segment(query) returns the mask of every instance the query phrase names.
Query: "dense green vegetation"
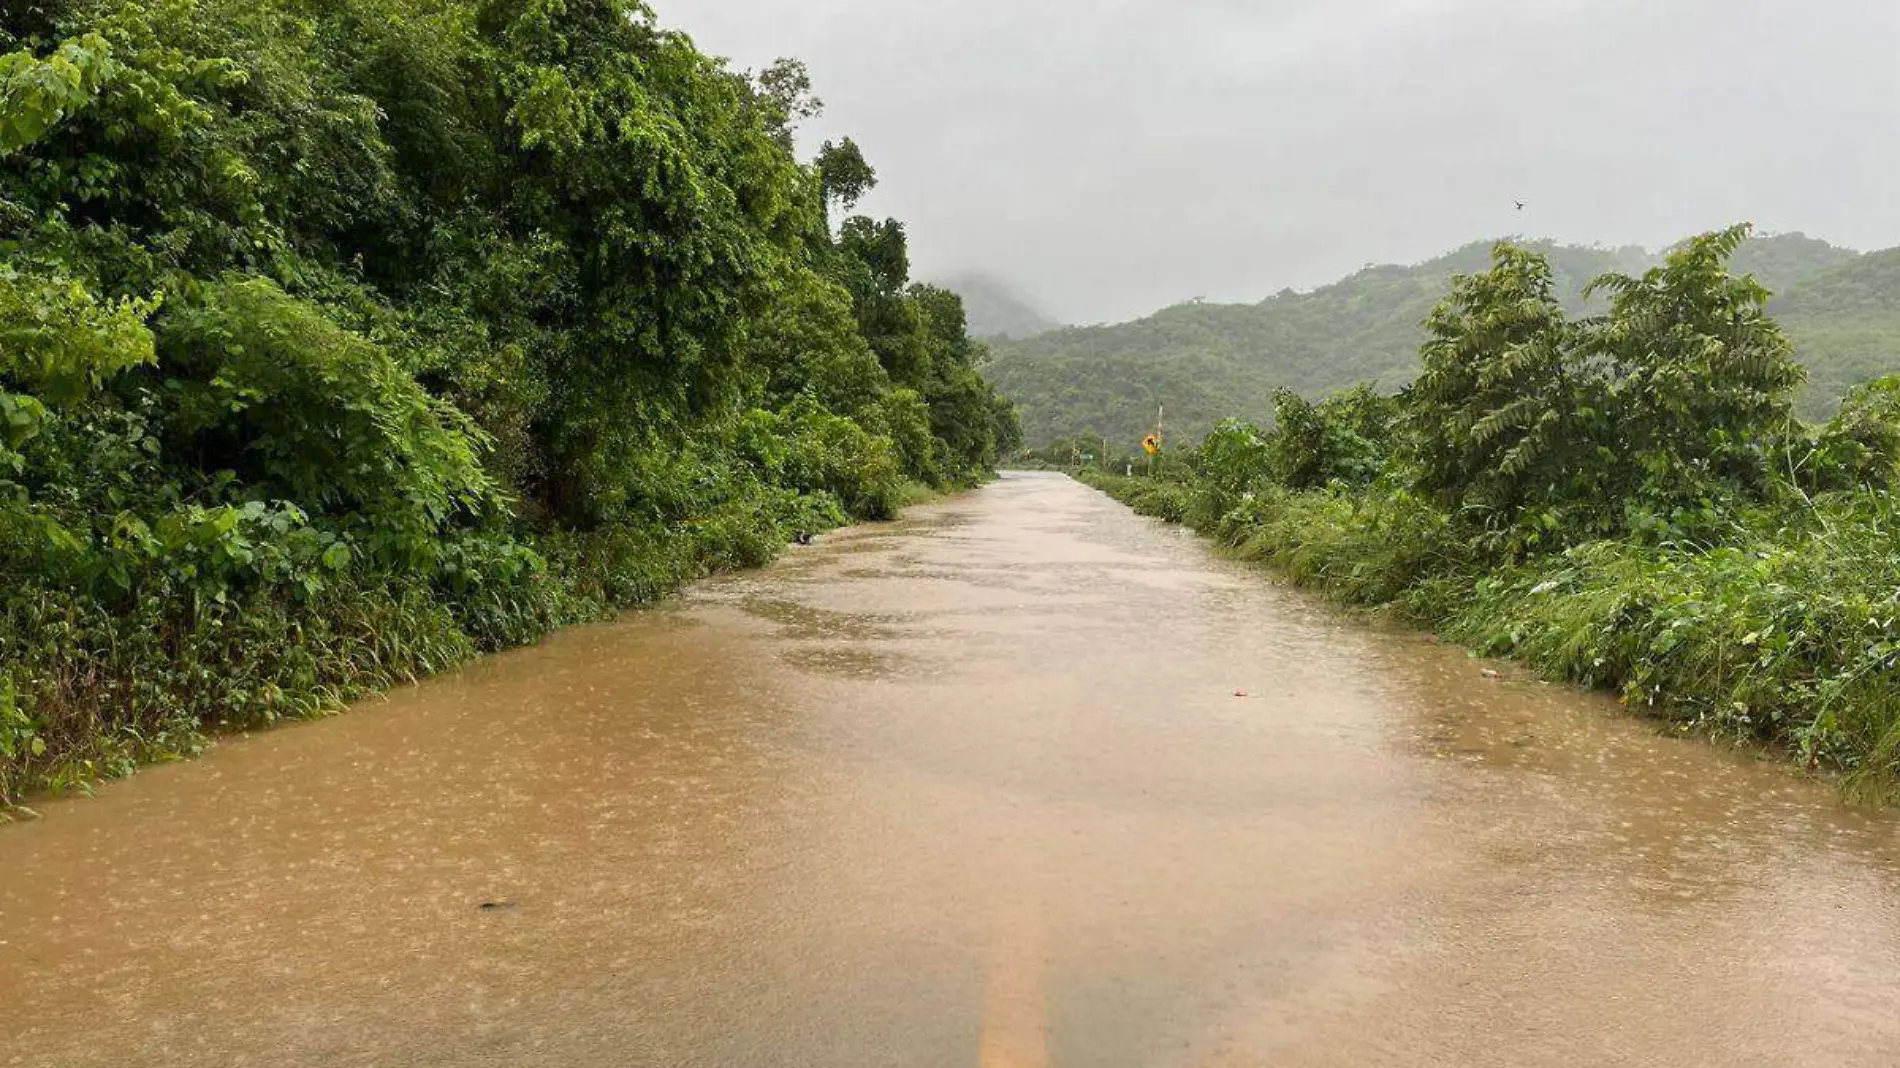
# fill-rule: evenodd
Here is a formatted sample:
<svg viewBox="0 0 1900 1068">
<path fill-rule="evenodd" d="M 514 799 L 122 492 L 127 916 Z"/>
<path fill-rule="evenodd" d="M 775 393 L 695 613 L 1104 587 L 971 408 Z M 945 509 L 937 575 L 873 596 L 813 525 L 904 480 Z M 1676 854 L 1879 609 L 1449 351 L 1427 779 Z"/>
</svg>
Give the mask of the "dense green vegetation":
<svg viewBox="0 0 1900 1068">
<path fill-rule="evenodd" d="M 1488 654 L 1520 657 L 1551 676 L 1619 689 L 1628 703 L 1693 729 L 1782 745 L 1807 766 L 1840 769 L 1855 788 L 1888 794 L 1900 780 L 1900 560 L 1893 490 L 1900 463 L 1900 377 L 1858 386 L 1824 425 L 1803 424 L 1792 412 L 1803 374 L 1758 282 L 1729 270 L 1743 229 L 1695 238 L 1643 274 L 1609 273 L 1590 284 L 1605 300 L 1601 313 L 1579 318 L 1566 311 L 1552 263 L 1535 249 L 1499 244 L 1487 269 L 1457 278 L 1428 317 L 1418 379 L 1395 397 L 1358 387 L 1314 404 L 1287 390 L 1273 397 L 1274 429 L 1225 420 L 1196 448 L 1167 455 L 1152 477 L 1121 477 L 1118 459 L 1086 468 L 1082 476 L 1144 512 L 1187 524 L 1346 602 L 1391 609 Z"/>
<path fill-rule="evenodd" d="M 914 483 L 948 486 L 981 477 L 1014 441 L 1014 414 L 980 378 L 958 298 L 911 282 L 901 223 L 828 215 L 855 202 L 875 176 L 848 139 L 801 163 L 791 127 L 816 109 L 803 68 L 789 61 L 752 76 L 727 70 L 631 0 L 32 0 L 0 11 L 0 802 L 196 748 L 208 732 L 298 715 L 659 595 L 708 570 L 763 562 L 797 533 L 892 512 Z"/>
<path fill-rule="evenodd" d="M 1453 276 L 1484 268 L 1489 246 L 1476 243 L 1415 267 L 1376 266 L 1305 294 L 1286 291 L 1255 305 L 1186 304 L 1126 324 L 1061 330 L 996 346 L 996 358 L 984 372 L 1021 407 L 1026 440 L 1037 446 L 1092 432 L 1132 444 L 1150 429 L 1157 405 L 1166 403 L 1170 423 L 1184 440 L 1195 440 L 1227 415 L 1265 422 L 1272 389 L 1287 387 L 1311 399 L 1365 380 L 1394 392 L 1418 374 L 1423 322 Z M 1771 308 L 1781 318 L 1811 379 L 1797 406 L 1806 415 L 1819 418 L 1854 385 L 1900 367 L 1900 250 L 1864 256 L 1797 234 L 1752 238 L 1735 252 L 1734 269 L 1753 274 L 1777 296 Z M 1596 249 L 1537 242 L 1523 245 L 1543 255 L 1553 271 L 1556 293 L 1570 314 L 1602 309 L 1600 300 L 1586 307 L 1582 289 L 1604 272 L 1641 272 L 1659 261 L 1640 248 Z"/>
</svg>

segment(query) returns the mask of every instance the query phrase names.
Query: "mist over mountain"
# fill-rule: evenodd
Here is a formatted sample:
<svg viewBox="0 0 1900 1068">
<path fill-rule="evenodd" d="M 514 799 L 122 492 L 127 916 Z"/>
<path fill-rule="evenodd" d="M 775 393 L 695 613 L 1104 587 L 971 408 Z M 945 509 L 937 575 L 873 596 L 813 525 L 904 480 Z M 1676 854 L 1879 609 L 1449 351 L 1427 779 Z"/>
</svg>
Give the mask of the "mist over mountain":
<svg viewBox="0 0 1900 1068">
<path fill-rule="evenodd" d="M 978 272 L 963 272 L 947 276 L 936 284 L 959 294 L 963 298 L 970 335 L 985 339 L 1022 339 L 1062 327 L 1062 323 L 1044 312 L 1009 283 L 991 275 Z"/>
</svg>

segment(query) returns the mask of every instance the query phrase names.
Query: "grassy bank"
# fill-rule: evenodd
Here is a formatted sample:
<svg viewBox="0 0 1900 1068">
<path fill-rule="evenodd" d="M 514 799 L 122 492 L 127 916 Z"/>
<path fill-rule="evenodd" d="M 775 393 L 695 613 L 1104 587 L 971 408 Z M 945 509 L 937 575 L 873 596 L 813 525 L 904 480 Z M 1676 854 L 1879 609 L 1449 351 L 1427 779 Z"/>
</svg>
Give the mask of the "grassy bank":
<svg viewBox="0 0 1900 1068">
<path fill-rule="evenodd" d="M 1353 606 L 1379 608 L 1486 655 L 1521 660 L 1545 677 L 1614 690 L 1632 711 L 1666 720 L 1682 730 L 1775 745 L 1806 767 L 1840 773 L 1851 795 L 1893 800 L 1900 777 L 1900 692 L 1893 675 L 1900 652 L 1900 554 L 1892 549 L 1900 516 L 1843 501 L 1815 513 L 1812 525 L 1711 548 L 1647 547 L 1608 540 L 1579 543 L 1560 552 L 1503 565 L 1475 551 L 1443 513 L 1403 496 L 1331 490 L 1271 491 L 1225 503 L 1191 480 L 1155 480 L 1084 471 L 1076 476 L 1144 514 L 1191 526 L 1242 559 L 1263 562 L 1296 583 Z"/>
<path fill-rule="evenodd" d="M 8 591 L 0 605 L 0 799 L 88 788 L 95 781 L 127 775 L 143 764 L 196 755 L 223 733 L 327 715 L 355 701 L 454 667 L 485 653 L 533 643 L 559 627 L 598 620 L 666 598 L 687 583 L 717 573 L 763 566 L 800 534 L 815 534 L 854 521 L 834 497 L 782 492 L 755 496 L 682 523 L 587 533 L 548 534 L 508 547 L 517 567 L 506 582 L 494 582 L 494 567 L 470 568 L 462 586 L 389 576 L 370 584 L 339 577 L 293 593 L 280 586 L 203 604 L 146 595 L 123 613 L 92 599 L 44 587 Z M 968 480 L 936 487 L 912 481 L 896 489 L 901 508 L 933 502 L 974 483 Z"/>
<path fill-rule="evenodd" d="M 41 793 L 68 791 L 130 773 L 142 764 L 193 755 L 213 743 L 217 734 L 330 714 L 357 700 L 462 664 L 480 654 L 534 642 L 563 625 L 594 621 L 665 598 L 695 578 L 767 564 L 796 535 L 822 532 L 850 520 L 836 502 L 785 494 L 774 501 L 755 500 L 674 525 L 544 536 L 509 547 L 520 569 L 505 582 L 494 582 L 492 568 L 473 573 L 464 588 L 397 575 L 366 583 L 342 576 L 293 594 L 278 586 L 203 604 L 146 596 L 122 611 L 87 597 L 44 587 L 11 590 L 0 600 L 0 799 L 19 801 Z M 911 483 L 903 492 L 907 504 L 940 499 L 946 491 Z"/>
<path fill-rule="evenodd" d="M 1281 390 L 1271 430 L 1228 420 L 1193 448 L 1168 450 L 1149 478 L 1114 477 L 1119 457 L 1082 477 L 1142 512 L 1187 525 L 1344 603 L 1384 608 L 1489 655 L 1517 658 L 1549 677 L 1617 690 L 1628 706 L 1692 731 L 1773 745 L 1809 768 L 1838 774 L 1853 794 L 1894 798 L 1900 771 L 1900 509 L 1900 378 L 1861 385 L 1826 424 L 1804 424 L 1791 411 L 1802 376 L 1790 343 L 1766 311 L 1768 291 L 1726 265 L 1748 231 L 1739 227 L 1690 239 L 1642 276 L 1608 275 L 1592 284 L 1610 297 L 1607 313 L 1572 321 L 1554 296 L 1552 269 L 1537 253 L 1501 243 L 1487 272 L 1458 278 L 1428 319 L 1419 380 L 1395 397 L 1360 386 L 1315 402 Z"/>
</svg>

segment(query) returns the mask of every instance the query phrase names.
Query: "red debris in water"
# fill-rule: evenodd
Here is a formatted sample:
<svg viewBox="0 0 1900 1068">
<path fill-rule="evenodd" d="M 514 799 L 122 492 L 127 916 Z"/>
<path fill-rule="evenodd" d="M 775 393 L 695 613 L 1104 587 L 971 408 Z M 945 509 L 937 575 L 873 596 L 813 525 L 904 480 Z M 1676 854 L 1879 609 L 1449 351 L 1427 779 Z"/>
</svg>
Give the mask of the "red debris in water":
<svg viewBox="0 0 1900 1068">
<path fill-rule="evenodd" d="M 1248 693 L 1243 690 L 1233 690 L 1233 696 L 1238 697 L 1247 697 Z"/>
</svg>

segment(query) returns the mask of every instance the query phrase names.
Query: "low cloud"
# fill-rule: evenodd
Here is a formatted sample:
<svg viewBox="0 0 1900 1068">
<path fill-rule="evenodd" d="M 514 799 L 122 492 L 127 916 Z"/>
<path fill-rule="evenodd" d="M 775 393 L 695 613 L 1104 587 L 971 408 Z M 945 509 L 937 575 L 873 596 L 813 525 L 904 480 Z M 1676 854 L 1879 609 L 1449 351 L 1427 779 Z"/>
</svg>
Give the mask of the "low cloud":
<svg viewBox="0 0 1900 1068">
<path fill-rule="evenodd" d="M 1417 261 L 1473 239 L 1518 232 L 1584 243 L 1658 245 L 1743 218 L 1865 249 L 1900 244 L 1900 200 L 1891 190 L 1900 155 L 1900 6 L 1875 0 L 1596 0 L 1179 0 L 1175 3 L 858 0 L 661 0 L 660 19 L 745 68 L 788 54 L 807 61 L 828 111 L 805 132 L 810 141 L 848 133 L 862 144 L 884 181 L 862 209 L 906 219 L 920 275 L 978 270 L 1004 278 L 1065 321 L 1123 320 L 1189 297 L 1242 300 L 1326 282 L 1369 261 Z"/>
</svg>

